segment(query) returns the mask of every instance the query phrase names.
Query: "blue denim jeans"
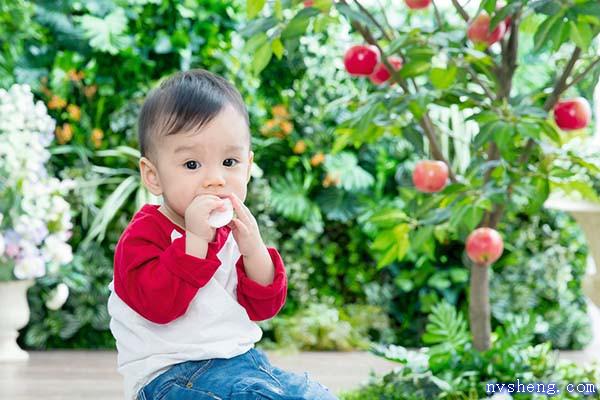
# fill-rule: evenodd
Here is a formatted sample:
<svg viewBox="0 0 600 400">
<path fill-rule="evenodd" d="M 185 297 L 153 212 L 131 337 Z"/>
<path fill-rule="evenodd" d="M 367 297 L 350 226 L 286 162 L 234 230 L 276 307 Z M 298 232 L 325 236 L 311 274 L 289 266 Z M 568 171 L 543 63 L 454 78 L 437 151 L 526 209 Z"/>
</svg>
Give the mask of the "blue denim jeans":
<svg viewBox="0 0 600 400">
<path fill-rule="evenodd" d="M 219 358 L 199 361 L 188 361 L 173 366 L 146 385 L 138 394 L 138 400 L 203 400 L 208 399 L 261 400 L 265 399 L 276 400 L 282 399 L 289 400 L 311 399 L 328 400 L 338 400 L 325 386 L 310 380 L 307 373 L 300 375 L 282 370 L 271 365 L 265 353 L 258 349 L 253 348 L 241 355 L 228 359 Z"/>
</svg>

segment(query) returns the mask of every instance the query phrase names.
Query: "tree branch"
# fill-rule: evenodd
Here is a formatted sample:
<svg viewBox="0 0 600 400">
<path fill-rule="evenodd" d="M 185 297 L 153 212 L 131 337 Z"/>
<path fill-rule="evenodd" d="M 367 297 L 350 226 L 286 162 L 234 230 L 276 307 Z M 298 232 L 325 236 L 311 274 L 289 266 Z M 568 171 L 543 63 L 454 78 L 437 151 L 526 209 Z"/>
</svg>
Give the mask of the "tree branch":
<svg viewBox="0 0 600 400">
<path fill-rule="evenodd" d="M 471 76 L 474 81 L 482 88 L 485 93 L 490 99 L 493 103 L 496 97 L 494 93 L 492 92 L 490 88 L 489 88 L 478 78 L 477 74 L 469 64 L 466 64 L 466 67 L 467 71 Z"/>
<path fill-rule="evenodd" d="M 597 57 L 586 69 L 572 79 L 571 82 L 566 85 L 565 90 L 566 90 L 572 86 L 576 85 L 578 83 L 590 72 L 594 69 L 594 67 L 600 64 L 600 57 Z"/>
<path fill-rule="evenodd" d="M 443 28 L 443 24 L 441 16 L 438 8 L 434 0 L 432 0 L 432 4 L 434 9 L 434 13 L 438 27 L 441 31 Z"/>
<path fill-rule="evenodd" d="M 377 0 L 379 6 L 384 20 L 387 27 L 391 32 L 394 32 L 394 29 L 391 24 L 388 18 L 383 5 L 381 2 L 381 0 Z"/>
<path fill-rule="evenodd" d="M 458 0 L 452 0 L 452 4 L 453 4 L 457 11 L 463 19 L 464 21 L 468 22 L 469 20 L 470 19 L 468 14 L 464 9 L 458 2 Z"/>
<path fill-rule="evenodd" d="M 364 6 L 362 6 L 358 0 L 354 0 L 354 1 L 360 9 L 377 27 L 383 34 L 388 41 L 392 41 L 392 38 L 383 27 L 374 17 Z"/>
<path fill-rule="evenodd" d="M 575 64 L 579 58 L 581 54 L 581 49 L 578 47 L 576 47 L 573 52 L 570 58 L 568 63 L 560 77 L 556 82 L 554 86 L 551 94 L 546 100 L 544 104 L 544 110 L 549 111 L 553 108 L 558 101 L 561 95 L 569 86 L 567 86 L 566 82 L 571 73 L 573 69 Z"/>
</svg>

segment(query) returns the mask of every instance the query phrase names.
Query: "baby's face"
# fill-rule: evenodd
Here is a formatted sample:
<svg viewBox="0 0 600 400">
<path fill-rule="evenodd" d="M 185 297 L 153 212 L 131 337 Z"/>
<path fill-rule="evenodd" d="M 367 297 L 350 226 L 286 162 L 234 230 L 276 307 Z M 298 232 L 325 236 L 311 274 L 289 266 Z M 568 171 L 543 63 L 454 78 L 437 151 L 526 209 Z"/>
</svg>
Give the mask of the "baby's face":
<svg viewBox="0 0 600 400">
<path fill-rule="evenodd" d="M 224 197 L 232 193 L 245 201 L 253 154 L 249 148 L 249 129 L 244 119 L 237 110 L 230 106 L 225 106 L 217 116 L 198 131 L 187 133 L 180 133 L 160 138 L 156 168 L 161 184 L 164 203 L 182 218 L 188 206 L 196 196 L 209 194 Z"/>
</svg>

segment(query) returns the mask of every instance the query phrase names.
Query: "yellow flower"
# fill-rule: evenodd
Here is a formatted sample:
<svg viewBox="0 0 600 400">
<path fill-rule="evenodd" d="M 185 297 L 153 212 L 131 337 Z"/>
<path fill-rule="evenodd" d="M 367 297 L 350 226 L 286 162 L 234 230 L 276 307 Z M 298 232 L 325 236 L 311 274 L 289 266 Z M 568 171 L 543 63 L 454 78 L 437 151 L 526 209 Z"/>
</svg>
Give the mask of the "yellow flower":
<svg viewBox="0 0 600 400">
<path fill-rule="evenodd" d="M 98 128 L 96 128 L 92 130 L 91 137 L 95 147 L 98 148 L 101 146 L 104 135 L 102 130 Z"/>
<path fill-rule="evenodd" d="M 301 154 L 305 151 L 307 146 L 303 140 L 299 140 L 295 145 L 293 149 L 293 152 L 297 154 Z"/>
<path fill-rule="evenodd" d="M 69 142 L 72 138 L 73 134 L 71 125 L 67 123 L 64 123 L 62 127 L 58 126 L 55 133 L 59 144 L 63 144 Z"/>
<path fill-rule="evenodd" d="M 323 187 L 328 187 L 332 185 L 336 186 L 339 185 L 340 181 L 340 180 L 339 176 L 336 175 L 334 176 L 330 174 L 327 174 L 322 183 Z"/>
<path fill-rule="evenodd" d="M 98 88 L 97 85 L 90 85 L 92 86 L 88 86 L 84 87 L 83 92 L 84 90 L 84 95 L 88 98 L 89 98 L 93 97 L 96 93 Z"/>
<path fill-rule="evenodd" d="M 285 135 L 289 135 L 292 131 L 293 129 L 293 125 L 291 122 L 287 121 L 281 121 L 280 123 L 280 127 L 282 131 Z"/>
<path fill-rule="evenodd" d="M 277 125 L 277 121 L 273 119 L 266 121 L 265 125 L 260 129 L 262 134 L 264 135 L 268 135 L 272 133 L 273 128 Z"/>
<path fill-rule="evenodd" d="M 73 81 L 77 82 L 81 81 L 84 77 L 85 76 L 83 71 L 79 71 L 79 72 L 73 69 L 72 69 L 67 72 L 68 77 Z"/>
<path fill-rule="evenodd" d="M 71 118 L 76 121 L 79 121 L 81 117 L 81 112 L 80 108 L 77 105 L 71 104 L 67 107 L 67 110 Z"/>
<path fill-rule="evenodd" d="M 280 104 L 273 107 L 271 111 L 272 111 L 273 116 L 277 117 L 278 118 L 286 118 L 289 116 L 288 112 L 285 107 L 285 106 Z"/>
<path fill-rule="evenodd" d="M 64 108 L 67 104 L 65 100 L 60 97 L 56 95 L 53 95 L 51 99 L 48 103 L 48 108 L 51 109 L 60 109 Z"/>
<path fill-rule="evenodd" d="M 311 158 L 310 162 L 313 167 L 316 167 L 324 162 L 325 158 L 325 155 L 321 152 L 320 152 L 316 154 Z"/>
</svg>

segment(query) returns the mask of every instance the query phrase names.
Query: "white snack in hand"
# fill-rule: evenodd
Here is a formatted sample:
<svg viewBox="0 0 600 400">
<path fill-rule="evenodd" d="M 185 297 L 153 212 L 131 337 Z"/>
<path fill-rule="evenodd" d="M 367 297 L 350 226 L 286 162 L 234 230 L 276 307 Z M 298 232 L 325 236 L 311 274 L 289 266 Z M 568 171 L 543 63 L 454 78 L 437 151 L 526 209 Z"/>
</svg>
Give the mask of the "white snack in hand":
<svg viewBox="0 0 600 400">
<path fill-rule="evenodd" d="M 224 204 L 225 210 L 221 211 L 220 210 L 216 210 L 211 213 L 208 218 L 208 222 L 211 227 L 215 228 L 219 228 L 228 224 L 232 220 L 233 216 L 233 207 L 231 202 L 228 198 L 224 199 Z"/>
</svg>

